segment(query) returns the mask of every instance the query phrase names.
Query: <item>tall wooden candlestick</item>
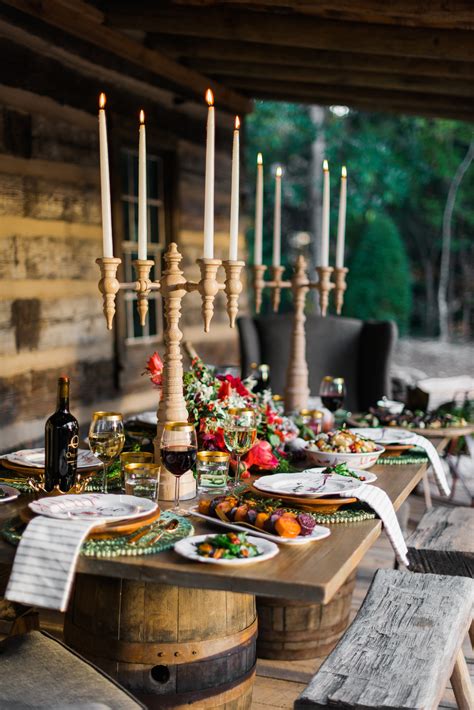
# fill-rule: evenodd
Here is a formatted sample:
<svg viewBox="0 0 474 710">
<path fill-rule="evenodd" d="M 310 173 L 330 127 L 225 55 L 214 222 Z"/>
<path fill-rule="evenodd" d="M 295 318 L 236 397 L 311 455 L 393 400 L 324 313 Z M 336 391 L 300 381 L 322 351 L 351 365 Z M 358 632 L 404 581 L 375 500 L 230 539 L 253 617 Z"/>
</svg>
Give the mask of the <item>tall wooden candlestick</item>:
<svg viewBox="0 0 474 710">
<path fill-rule="evenodd" d="M 285 390 L 285 408 L 287 412 L 304 409 L 308 407 L 308 398 L 310 393 L 308 368 L 306 356 L 305 311 L 305 302 L 307 293 L 311 289 L 317 290 L 319 294 L 321 311 L 322 315 L 326 317 L 330 291 L 335 288 L 335 284 L 331 282 L 331 273 L 335 271 L 337 284 L 339 278 L 339 287 L 340 291 L 336 291 L 336 309 L 340 312 L 345 286 L 345 278 L 348 268 L 334 270 L 332 267 L 316 267 L 319 277 L 318 281 L 309 281 L 306 261 L 301 254 L 297 260 L 294 273 L 291 281 L 282 280 L 283 267 L 272 267 L 272 280 L 265 281 L 266 266 L 258 265 L 253 267 L 254 277 L 253 283 L 255 293 L 256 313 L 260 312 L 263 290 L 268 287 L 272 292 L 272 302 L 274 310 L 278 310 L 282 289 L 291 289 L 294 302 L 294 310 L 290 350 L 290 356 L 287 370 Z M 343 288 L 341 278 L 344 282 Z"/>
<path fill-rule="evenodd" d="M 148 296 L 153 289 L 159 291 L 164 300 L 165 322 L 164 340 L 165 346 L 162 394 L 158 410 L 158 420 L 157 435 L 154 442 L 155 450 L 155 462 L 160 463 L 160 442 L 164 424 L 171 421 L 188 421 L 188 416 L 183 389 L 183 371 L 181 350 L 180 346 L 183 335 L 179 327 L 181 315 L 182 300 L 188 292 L 198 291 L 202 297 L 204 328 L 208 331 L 213 313 L 214 298 L 219 291 L 224 291 L 227 296 L 227 308 L 231 327 L 234 327 L 238 304 L 238 299 L 242 286 L 240 277 L 244 262 L 228 260 L 224 262 L 214 259 L 199 259 L 198 263 L 201 273 L 199 282 L 187 281 L 180 268 L 181 257 L 176 244 L 171 243 L 164 257 L 167 266 L 159 281 L 152 282 L 149 277 L 151 269 L 154 264 L 153 260 L 135 260 L 134 264 L 137 274 L 137 281 L 133 283 L 121 283 L 116 279 L 117 270 L 122 260 L 113 258 L 103 258 L 97 259 L 101 272 L 99 287 L 104 299 L 104 309 L 108 327 L 112 328 L 112 322 L 115 311 L 115 298 L 118 290 L 134 290 L 137 294 L 138 307 L 143 324 L 148 308 Z M 172 500 L 174 496 L 174 477 L 162 467 L 159 491 L 159 498 L 163 500 Z M 195 482 L 191 472 L 187 472 L 181 479 L 181 497 L 185 499 L 195 497 Z M 222 263 L 226 275 L 225 282 L 218 282 L 217 273 Z"/>
</svg>

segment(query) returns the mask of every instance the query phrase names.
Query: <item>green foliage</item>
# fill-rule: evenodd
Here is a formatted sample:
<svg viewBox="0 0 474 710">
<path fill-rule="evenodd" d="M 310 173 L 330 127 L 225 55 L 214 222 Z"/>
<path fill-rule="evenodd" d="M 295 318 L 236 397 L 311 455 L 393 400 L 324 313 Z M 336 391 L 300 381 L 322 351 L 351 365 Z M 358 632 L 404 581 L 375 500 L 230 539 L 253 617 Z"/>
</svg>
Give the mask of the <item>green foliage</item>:
<svg viewBox="0 0 474 710">
<path fill-rule="evenodd" d="M 253 215 L 256 156 L 259 151 L 263 152 L 265 165 L 264 228 L 264 263 L 271 263 L 273 212 L 273 175 L 278 162 L 284 166 L 282 232 L 282 257 L 285 264 L 293 263 L 296 253 L 291 241 L 291 234 L 298 231 L 310 232 L 312 207 L 310 174 L 312 146 L 319 130 L 323 130 L 331 172 L 331 252 L 334 261 L 338 204 L 340 166 L 346 163 L 348 170 L 348 203 L 346 237 L 346 259 L 348 267 L 361 269 L 359 252 L 367 253 L 363 243 L 373 219 L 391 219 L 398 236 L 405 248 L 404 256 L 399 250 L 400 259 L 406 260 L 405 285 L 401 286 L 402 274 L 398 276 L 398 288 L 402 293 L 413 292 L 413 306 L 408 326 L 410 333 L 436 335 L 436 294 L 440 256 L 443 212 L 450 182 L 466 151 L 472 135 L 472 126 L 456 121 L 353 111 L 339 118 L 327 110 L 323 129 L 313 126 L 309 107 L 299 105 L 257 101 L 255 111 L 246 120 L 246 159 L 249 190 L 249 213 Z M 458 193 L 453 221 L 452 266 L 453 271 L 451 301 L 459 304 L 457 314 L 461 318 L 462 304 L 471 303 L 470 318 L 474 328 L 474 241 L 471 236 L 474 226 L 474 168 L 467 172 Z M 350 293 L 356 286 L 352 277 L 346 299 L 353 315 L 364 318 L 369 306 L 360 311 Z M 410 307 L 402 300 L 399 324 L 403 329 Z M 253 257 L 253 220 L 248 233 L 250 261 Z M 366 294 L 360 304 L 368 302 L 371 286 L 368 282 L 363 289 Z M 373 273 L 370 261 L 363 277 L 368 278 Z M 383 311 L 391 312 L 391 306 Z"/>
<path fill-rule="evenodd" d="M 348 290 L 346 294 L 346 314 L 365 319 L 395 320 L 402 334 L 407 331 L 411 306 L 411 295 L 409 266 L 404 245 L 395 224 L 387 215 L 380 213 L 372 218 L 363 233 L 351 265 Z"/>
</svg>

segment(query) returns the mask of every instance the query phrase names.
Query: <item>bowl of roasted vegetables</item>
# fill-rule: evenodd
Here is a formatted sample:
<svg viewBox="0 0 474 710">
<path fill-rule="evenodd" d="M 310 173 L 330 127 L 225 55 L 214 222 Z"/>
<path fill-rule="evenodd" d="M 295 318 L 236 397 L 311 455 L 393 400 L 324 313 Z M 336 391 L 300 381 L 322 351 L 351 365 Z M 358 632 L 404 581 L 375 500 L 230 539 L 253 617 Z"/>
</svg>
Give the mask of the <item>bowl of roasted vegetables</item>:
<svg viewBox="0 0 474 710">
<path fill-rule="evenodd" d="M 210 564 L 218 564 L 230 566 L 248 564 L 268 560 L 278 554 L 279 550 L 276 544 L 268 540 L 250 536 L 243 532 L 230 532 L 214 535 L 202 535 L 185 538 L 176 543 L 174 548 L 177 553 L 189 559 Z"/>
<path fill-rule="evenodd" d="M 322 433 L 306 447 L 306 456 L 315 466 L 336 466 L 343 463 L 354 469 L 367 469 L 374 465 L 384 451 L 384 447 L 369 439 L 364 438 L 346 429 Z"/>
</svg>

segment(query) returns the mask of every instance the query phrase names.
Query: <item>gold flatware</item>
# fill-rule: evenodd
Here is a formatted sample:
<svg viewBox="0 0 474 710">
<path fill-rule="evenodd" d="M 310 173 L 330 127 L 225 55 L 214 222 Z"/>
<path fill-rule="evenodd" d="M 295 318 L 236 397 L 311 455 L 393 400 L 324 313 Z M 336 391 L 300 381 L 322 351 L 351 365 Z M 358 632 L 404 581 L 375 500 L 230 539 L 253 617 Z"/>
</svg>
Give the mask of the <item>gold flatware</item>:
<svg viewBox="0 0 474 710">
<path fill-rule="evenodd" d="M 175 529 L 178 526 L 179 522 L 177 519 L 173 519 L 168 521 L 162 525 L 159 525 L 160 530 L 157 536 L 158 540 L 166 531 Z M 133 545 L 138 543 L 141 539 L 150 533 L 153 526 L 152 524 L 128 540 L 128 543 Z M 152 541 L 156 541 L 154 537 Z"/>
<path fill-rule="evenodd" d="M 154 544 L 163 536 L 165 532 L 169 532 L 176 529 L 179 525 L 179 521 L 176 519 L 172 519 L 167 525 L 163 527 L 163 528 L 157 535 L 152 538 L 149 542 L 150 545 Z"/>
</svg>

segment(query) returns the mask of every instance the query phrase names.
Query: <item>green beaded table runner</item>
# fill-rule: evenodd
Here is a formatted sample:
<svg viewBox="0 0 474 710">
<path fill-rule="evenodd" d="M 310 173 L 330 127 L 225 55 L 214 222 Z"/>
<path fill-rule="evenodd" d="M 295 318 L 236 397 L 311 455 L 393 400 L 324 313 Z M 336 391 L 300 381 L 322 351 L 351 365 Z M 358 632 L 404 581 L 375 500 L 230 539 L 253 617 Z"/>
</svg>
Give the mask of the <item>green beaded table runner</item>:
<svg viewBox="0 0 474 710">
<path fill-rule="evenodd" d="M 165 511 L 156 522 L 149 526 L 145 526 L 126 535 L 115 535 L 101 539 L 89 538 L 83 543 L 80 554 L 86 556 L 92 557 L 111 558 L 121 556 L 139 556 L 153 554 L 172 548 L 177 541 L 194 534 L 194 527 L 188 519 L 175 514 L 171 511 Z M 7 541 L 16 546 L 20 541 L 25 525 L 20 518 L 16 517 L 5 523 L 0 533 Z M 178 527 L 171 531 L 164 531 L 161 537 L 155 542 L 150 541 L 163 531 L 163 525 L 175 518 L 178 522 Z M 135 537 L 148 528 L 148 532 L 134 544 L 130 541 Z"/>
<path fill-rule="evenodd" d="M 0 470 L 0 482 L 15 488 L 23 493 L 32 493 L 32 489 L 28 483 L 28 477 L 23 475 L 18 475 L 13 471 L 8 469 Z M 120 491 L 122 487 L 121 470 L 110 471 L 107 477 L 107 491 L 110 493 Z M 86 487 L 85 492 L 102 492 L 102 480 L 103 476 L 100 470 Z M 36 478 L 33 474 L 30 478 Z"/>
</svg>

